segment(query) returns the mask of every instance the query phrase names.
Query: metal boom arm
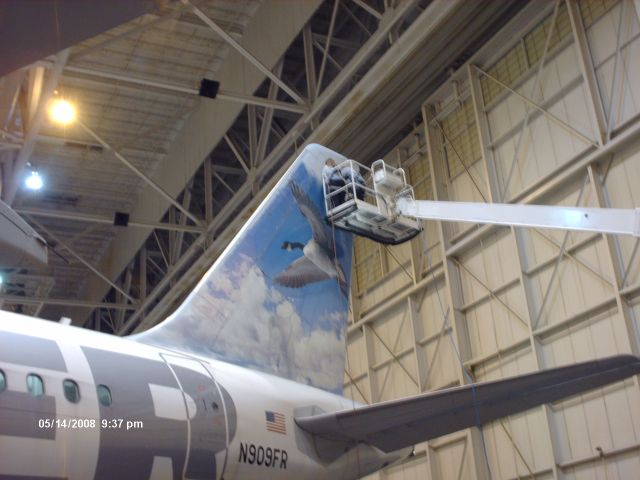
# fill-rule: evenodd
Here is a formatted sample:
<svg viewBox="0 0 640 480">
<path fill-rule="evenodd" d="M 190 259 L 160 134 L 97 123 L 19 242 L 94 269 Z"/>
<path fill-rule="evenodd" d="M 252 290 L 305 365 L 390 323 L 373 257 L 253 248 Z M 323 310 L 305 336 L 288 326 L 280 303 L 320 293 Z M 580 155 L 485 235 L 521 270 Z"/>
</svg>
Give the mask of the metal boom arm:
<svg viewBox="0 0 640 480">
<path fill-rule="evenodd" d="M 401 215 L 422 219 L 520 226 L 525 227 L 562 229 L 590 231 L 615 234 L 625 234 L 640 236 L 640 208 L 632 209 L 594 208 L 508 204 L 414 200 L 410 198 L 401 197 L 397 199 L 396 210 Z"/>
</svg>

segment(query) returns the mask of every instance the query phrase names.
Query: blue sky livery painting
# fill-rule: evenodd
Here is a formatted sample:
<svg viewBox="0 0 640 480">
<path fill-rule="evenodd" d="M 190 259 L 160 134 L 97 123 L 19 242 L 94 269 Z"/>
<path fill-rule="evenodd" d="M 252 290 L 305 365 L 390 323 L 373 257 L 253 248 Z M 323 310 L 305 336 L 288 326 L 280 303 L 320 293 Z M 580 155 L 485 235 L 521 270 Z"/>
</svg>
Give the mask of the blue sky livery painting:
<svg viewBox="0 0 640 480">
<path fill-rule="evenodd" d="M 135 337 L 138 341 L 182 349 L 270 373 L 335 392 L 342 392 L 345 350 L 345 329 L 348 313 L 348 297 L 351 271 L 352 235 L 330 227 L 325 220 L 321 172 L 326 159 L 334 158 L 338 164 L 345 158 L 319 145 L 308 145 L 234 240 L 185 301 L 171 317 L 156 327 Z"/>
</svg>

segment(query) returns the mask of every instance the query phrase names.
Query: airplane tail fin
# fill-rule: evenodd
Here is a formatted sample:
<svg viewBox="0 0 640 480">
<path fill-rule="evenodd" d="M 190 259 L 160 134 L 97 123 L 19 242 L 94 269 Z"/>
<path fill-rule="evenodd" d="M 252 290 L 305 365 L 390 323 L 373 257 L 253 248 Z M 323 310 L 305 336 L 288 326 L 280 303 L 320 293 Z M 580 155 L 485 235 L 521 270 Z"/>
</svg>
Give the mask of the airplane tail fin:
<svg viewBox="0 0 640 480">
<path fill-rule="evenodd" d="M 325 220 L 322 172 L 326 160 L 333 158 L 338 164 L 346 159 L 321 145 L 308 145 L 226 249 L 179 308 L 165 321 L 153 328 L 133 337 L 140 342 L 185 350 L 274 374 L 334 392 L 342 392 L 345 351 L 345 330 L 348 314 L 348 300 L 351 272 L 352 234 L 332 228 Z"/>
</svg>

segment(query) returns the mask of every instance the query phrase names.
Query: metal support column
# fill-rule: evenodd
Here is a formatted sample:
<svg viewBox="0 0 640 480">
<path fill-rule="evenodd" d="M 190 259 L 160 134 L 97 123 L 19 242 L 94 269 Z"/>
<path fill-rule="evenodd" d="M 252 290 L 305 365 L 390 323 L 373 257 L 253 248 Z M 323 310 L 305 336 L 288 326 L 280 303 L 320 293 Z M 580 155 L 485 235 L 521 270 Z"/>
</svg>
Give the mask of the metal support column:
<svg viewBox="0 0 640 480">
<path fill-rule="evenodd" d="M 366 324 L 361 327 L 365 346 L 366 360 L 367 370 L 366 370 L 369 389 L 369 398 L 372 404 L 379 403 L 379 394 L 377 381 L 375 375 L 375 371 L 373 368 L 373 337 L 369 325 Z"/>
<path fill-rule="evenodd" d="M 489 193 L 489 201 L 499 203 L 503 201 L 500 188 L 493 151 L 489 145 L 490 132 L 483 104 L 482 92 L 479 79 L 476 74 L 472 66 L 468 63 L 467 68 L 467 73 L 477 130 L 478 138 L 481 146 L 482 162 L 487 183 L 487 189 Z"/>
<path fill-rule="evenodd" d="M 471 89 L 471 95 L 478 132 L 478 136 L 485 166 L 487 185 L 490 197 L 494 201 L 501 201 L 500 189 L 496 171 L 493 150 L 489 147 L 491 140 L 489 127 L 483 99 L 481 93 L 479 79 L 474 70 L 469 65 L 468 72 L 468 78 Z M 535 317 L 530 291 L 527 284 L 528 280 L 524 273 L 525 252 L 524 245 L 520 236 L 522 230 L 510 226 L 510 235 L 513 240 L 518 260 L 518 280 L 526 306 L 526 321 L 529 344 L 534 358 L 537 371 L 544 367 L 542 350 L 533 334 L 533 326 L 532 321 Z M 558 467 L 557 449 L 558 443 L 553 432 L 552 414 L 547 404 L 541 406 L 545 420 L 544 434 L 551 448 L 551 453 L 554 461 L 550 468 L 554 479 L 559 480 L 560 474 Z"/>
<path fill-rule="evenodd" d="M 450 314 L 452 333 L 460 362 L 460 366 L 457 370 L 457 379 L 460 385 L 464 385 L 473 381 L 467 374 L 464 368 L 464 362 L 472 357 L 470 342 L 465 318 L 458 308 L 463 303 L 459 273 L 452 258 L 447 257 L 450 234 L 450 225 L 438 221 L 438 233 L 445 277 L 445 303 Z M 448 200 L 448 195 L 441 181 L 448 178 L 445 169 L 445 161 L 441 154 L 442 150 L 442 142 L 439 131 L 434 129 L 432 121 L 435 117 L 432 107 L 428 105 L 422 105 L 422 113 L 433 193 L 436 200 Z M 482 480 L 490 478 L 489 466 L 485 460 L 482 433 L 478 427 L 473 427 L 468 430 L 467 441 L 471 448 L 472 459 L 478 479 Z"/>
<path fill-rule="evenodd" d="M 624 327 L 628 337 L 628 344 L 622 347 L 622 353 L 628 352 L 637 356 L 640 355 L 640 336 L 637 329 L 637 326 L 632 317 L 632 313 L 626 301 L 621 295 L 622 281 L 624 277 L 623 264 L 617 238 L 611 235 L 601 234 L 607 248 L 607 262 L 612 280 L 619 317 L 624 322 Z M 597 206 L 601 208 L 605 208 L 609 207 L 606 196 L 606 192 L 604 188 L 604 178 L 600 175 L 597 166 L 589 165 L 587 169 L 591 185 L 597 201 Z"/>
<path fill-rule="evenodd" d="M 587 94 L 589 110 L 592 116 L 592 121 L 597 134 L 598 144 L 603 145 L 606 139 L 607 126 L 605 113 L 602 100 L 599 89 L 592 58 L 582 17 L 579 6 L 576 0 L 565 0 L 571 24 L 577 55 L 585 85 L 585 89 Z"/>
</svg>

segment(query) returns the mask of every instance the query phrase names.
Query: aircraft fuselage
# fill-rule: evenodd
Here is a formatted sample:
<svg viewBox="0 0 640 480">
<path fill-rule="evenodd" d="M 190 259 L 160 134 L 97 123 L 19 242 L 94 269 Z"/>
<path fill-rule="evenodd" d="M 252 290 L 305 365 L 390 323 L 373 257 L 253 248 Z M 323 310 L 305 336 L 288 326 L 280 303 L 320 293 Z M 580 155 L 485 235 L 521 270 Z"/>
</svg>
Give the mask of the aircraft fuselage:
<svg viewBox="0 0 640 480">
<path fill-rule="evenodd" d="M 0 311 L 0 373 L 0 423 L 0 477 L 17 479 L 23 477 L 83 479 L 133 478 L 138 479 L 220 479 L 297 478 L 318 479 L 359 478 L 409 454 L 411 449 L 386 454 L 368 445 L 348 445 L 316 440 L 296 426 L 294 417 L 357 407 L 350 399 L 277 377 L 214 360 L 141 344 L 130 340 Z"/>
</svg>

